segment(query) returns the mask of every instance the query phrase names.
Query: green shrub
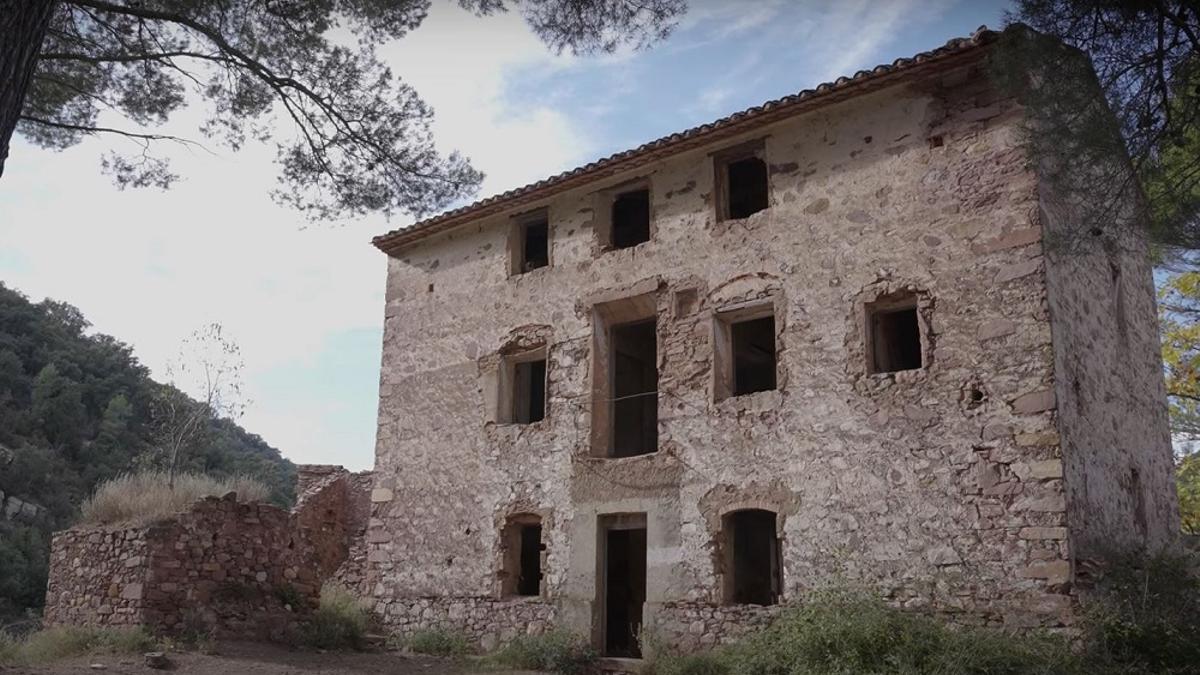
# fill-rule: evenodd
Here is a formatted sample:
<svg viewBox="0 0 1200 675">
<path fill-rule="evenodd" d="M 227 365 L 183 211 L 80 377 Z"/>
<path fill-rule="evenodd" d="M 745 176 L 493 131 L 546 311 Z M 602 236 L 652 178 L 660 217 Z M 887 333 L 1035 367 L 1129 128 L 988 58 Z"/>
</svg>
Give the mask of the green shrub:
<svg viewBox="0 0 1200 675">
<path fill-rule="evenodd" d="M 935 619 L 898 610 L 865 595 L 838 591 L 819 594 L 802 606 L 787 608 L 771 625 L 737 643 L 706 653 L 683 656 L 660 653 L 653 664 L 653 675 L 813 675 L 822 674 L 1037 675 L 1057 675 L 1079 672 L 1079 662 L 1065 643 L 1050 639 L 1013 636 L 991 631 L 955 629 Z"/>
<path fill-rule="evenodd" d="M 154 650 L 156 641 L 142 628 L 123 629 L 88 627 L 61 627 L 48 629 L 33 633 L 20 640 L 9 638 L 0 638 L 0 663 L 16 663 L 23 664 L 44 663 L 77 656 L 106 653 L 117 654 L 137 653 Z"/>
<path fill-rule="evenodd" d="M 1161 555 L 1149 558 L 1115 558 L 1098 585 L 1096 596 L 1089 602 L 1085 616 L 1087 657 L 1094 666 L 1113 667 L 1121 672 L 1166 673 L 1197 672 L 1200 662 L 1200 582 L 1189 570 L 1189 558 L 1170 555 Z"/>
<path fill-rule="evenodd" d="M 335 584 L 327 583 L 322 587 L 319 605 L 303 630 L 301 636 L 304 643 L 310 646 L 323 649 L 362 649 L 370 624 L 370 614 L 360 601 L 344 588 Z"/>
<path fill-rule="evenodd" d="M 165 471 L 144 471 L 139 473 L 125 474 L 99 484 L 93 495 L 81 504 L 81 522 L 87 524 L 112 524 L 117 523 L 144 524 L 164 519 L 185 510 L 202 498 L 236 492 L 240 502 L 266 501 L 269 496 L 269 489 L 259 480 L 242 476 L 220 479 L 197 473 L 176 474 L 174 488 L 168 487 L 169 477 Z"/>
<path fill-rule="evenodd" d="M 561 630 L 554 630 L 543 634 L 532 636 L 520 636 L 511 641 L 490 657 L 491 661 L 499 665 L 514 669 L 537 670 L 572 675 L 584 672 L 589 664 L 596 658 L 596 653 L 587 640 L 580 636 Z"/>
<path fill-rule="evenodd" d="M 412 633 L 405 641 L 405 645 L 414 653 L 442 656 L 453 656 L 469 654 L 472 650 L 471 643 L 463 634 L 445 628 L 430 628 Z"/>
</svg>

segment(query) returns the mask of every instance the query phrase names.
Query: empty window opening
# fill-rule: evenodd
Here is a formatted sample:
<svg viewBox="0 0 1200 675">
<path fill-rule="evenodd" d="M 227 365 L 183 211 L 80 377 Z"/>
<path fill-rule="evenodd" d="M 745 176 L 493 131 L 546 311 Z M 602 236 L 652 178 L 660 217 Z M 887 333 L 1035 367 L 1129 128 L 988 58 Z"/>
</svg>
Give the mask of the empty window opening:
<svg viewBox="0 0 1200 675">
<path fill-rule="evenodd" d="M 732 219 L 746 218 L 768 207 L 768 177 L 766 164 L 761 158 L 754 156 L 729 162 L 726 167 L 727 218 Z"/>
<path fill-rule="evenodd" d="M 871 304 L 867 308 L 869 344 L 869 362 L 872 373 L 885 373 L 917 369 L 923 367 L 923 357 L 916 296 L 910 296 L 900 299 L 891 299 Z"/>
<path fill-rule="evenodd" d="M 733 358 L 733 392 L 735 396 L 776 389 L 775 323 L 773 315 L 732 324 L 730 328 Z"/>
<path fill-rule="evenodd" d="M 545 418 L 547 409 L 547 355 L 545 347 L 536 350 L 505 356 L 501 368 L 499 404 L 497 415 L 497 422 L 507 424 L 528 424 L 541 421 Z"/>
<path fill-rule="evenodd" d="M 549 228 L 548 221 L 543 215 L 516 224 L 514 230 L 515 244 L 512 248 L 514 256 L 511 274 L 521 274 L 549 265 Z"/>
<path fill-rule="evenodd" d="M 541 421 L 545 418 L 546 386 L 546 359 L 535 360 L 515 363 L 513 369 L 513 384 L 514 388 L 513 401 L 513 423 L 526 424 Z"/>
<path fill-rule="evenodd" d="M 617 194 L 611 204 L 611 247 L 617 249 L 635 246 L 650 239 L 650 193 L 647 187 Z"/>
<path fill-rule="evenodd" d="M 611 327 L 609 364 L 611 368 L 609 393 L 611 416 L 611 442 L 609 455 L 613 457 L 627 457 L 652 453 L 657 449 L 657 413 L 658 409 L 657 378 L 656 321 L 651 319 Z"/>
<path fill-rule="evenodd" d="M 641 633 L 646 590 L 647 533 L 644 514 L 621 516 L 602 524 L 601 531 L 603 553 L 601 587 L 603 602 L 602 611 L 602 635 L 603 655 L 611 657 L 641 658 L 639 637 Z"/>
<path fill-rule="evenodd" d="M 502 591 L 504 596 L 537 596 L 541 594 L 543 544 L 541 520 L 536 514 L 520 514 L 509 519 L 503 534 L 504 569 L 502 579 Z"/>
<path fill-rule="evenodd" d="M 781 588 L 781 573 L 779 543 L 776 531 L 776 514 L 767 510 L 749 509 L 730 513 L 723 517 L 724 598 L 727 604 L 744 604 L 771 605 L 777 603 Z"/>
</svg>

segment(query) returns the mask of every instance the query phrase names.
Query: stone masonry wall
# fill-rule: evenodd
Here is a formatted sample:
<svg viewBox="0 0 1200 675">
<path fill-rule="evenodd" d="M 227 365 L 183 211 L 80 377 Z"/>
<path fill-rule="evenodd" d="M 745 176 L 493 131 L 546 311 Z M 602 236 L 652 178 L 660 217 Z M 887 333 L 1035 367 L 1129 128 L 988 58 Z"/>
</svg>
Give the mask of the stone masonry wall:
<svg viewBox="0 0 1200 675">
<path fill-rule="evenodd" d="M 234 495 L 206 498 L 174 517 L 146 526 L 115 528 L 78 528 L 56 533 L 52 543 L 50 576 L 45 617 L 48 625 L 143 625 L 166 635 L 201 631 L 223 637 L 280 639 L 289 635 L 316 605 L 321 585 L 348 559 L 349 539 L 368 502 L 362 476 L 355 477 L 339 467 L 306 484 L 302 466 L 301 498 L 292 513 L 264 503 L 239 503 Z M 347 488 L 357 480 L 358 494 Z"/>
<path fill-rule="evenodd" d="M 873 588 L 900 607 L 940 613 L 958 622 L 1013 627 L 1068 628 L 1075 621 L 1070 523 L 1055 392 L 1058 387 L 1037 180 L 1025 161 L 1019 107 L 999 96 L 974 63 L 953 70 L 844 101 L 728 141 L 728 146 L 761 139 L 770 176 L 770 208 L 740 221 L 715 219 L 713 146 L 672 157 L 635 175 L 617 175 L 549 201 L 550 266 L 510 276 L 510 213 L 484 219 L 390 257 L 372 515 L 368 532 L 368 587 L 382 617 L 398 633 L 449 619 L 449 607 L 492 607 L 494 623 L 530 630 L 524 606 L 502 594 L 503 525 L 512 515 L 537 513 L 543 521 L 542 602 L 554 607 L 555 622 L 600 639 L 598 520 L 608 514 L 644 513 L 648 527 L 646 628 L 669 643 L 697 646 L 725 640 L 774 610 L 722 604 L 721 517 L 744 507 L 774 511 L 782 554 L 782 602 L 802 602 L 810 590 L 842 582 Z M 597 307 L 632 296 L 649 298 L 655 311 L 658 351 L 658 453 L 621 459 L 598 458 L 592 450 Z M 713 362 L 717 313 L 749 305 L 770 305 L 776 322 L 777 390 L 717 400 Z M 916 295 L 924 357 L 922 368 L 888 375 L 867 372 L 865 305 L 898 292 Z M 505 355 L 536 347 L 547 350 L 547 416 L 528 425 L 500 424 L 496 413 Z M 650 182 L 652 240 L 629 249 L 603 250 L 594 231 L 605 190 L 635 178 Z"/>
</svg>

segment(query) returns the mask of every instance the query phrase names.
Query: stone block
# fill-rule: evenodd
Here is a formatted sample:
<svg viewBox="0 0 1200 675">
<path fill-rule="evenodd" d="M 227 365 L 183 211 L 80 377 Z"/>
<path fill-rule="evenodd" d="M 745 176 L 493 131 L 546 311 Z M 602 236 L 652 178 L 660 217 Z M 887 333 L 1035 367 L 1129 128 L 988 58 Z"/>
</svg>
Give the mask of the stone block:
<svg viewBox="0 0 1200 675">
<path fill-rule="evenodd" d="M 1067 528 L 1063 527 L 1023 527 L 1019 532 L 1020 539 L 1035 540 L 1065 540 L 1067 537 Z"/>
<path fill-rule="evenodd" d="M 1065 583 L 1070 580 L 1070 562 L 1065 560 L 1056 560 L 1054 561 L 1040 562 L 1031 564 L 1018 572 L 1019 576 L 1026 578 L 1044 579 L 1047 583 L 1054 584 Z"/>
<path fill-rule="evenodd" d="M 1015 414 L 1033 414 L 1054 409 L 1056 406 L 1056 399 L 1053 389 L 1046 389 L 1025 394 L 1019 397 L 1012 402 L 1012 409 Z"/>
<path fill-rule="evenodd" d="M 393 490 L 386 488 L 377 488 L 372 490 L 371 495 L 371 501 L 374 503 L 383 503 L 392 501 L 393 497 Z"/>
</svg>

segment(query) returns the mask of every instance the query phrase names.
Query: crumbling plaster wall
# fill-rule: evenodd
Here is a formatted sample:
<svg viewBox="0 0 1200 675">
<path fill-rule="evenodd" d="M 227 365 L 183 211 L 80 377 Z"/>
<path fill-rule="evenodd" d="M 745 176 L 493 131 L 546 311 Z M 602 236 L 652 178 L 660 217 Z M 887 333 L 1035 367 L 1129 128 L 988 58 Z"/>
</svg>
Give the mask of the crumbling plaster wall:
<svg viewBox="0 0 1200 675">
<path fill-rule="evenodd" d="M 668 159 L 642 173 L 651 183 L 654 238 L 636 248 L 601 252 L 594 235 L 595 190 L 570 192 L 548 203 L 553 266 L 509 278 L 506 214 L 428 241 L 389 262 L 374 501 L 368 575 L 380 615 L 400 632 L 444 622 L 486 638 L 526 630 L 525 620 L 496 597 L 499 530 L 504 514 L 533 505 L 553 518 L 545 529 L 545 602 L 561 622 L 587 634 L 595 623 L 597 515 L 645 511 L 649 524 L 647 624 L 666 641 L 685 646 L 713 644 L 771 610 L 722 606 L 715 531 L 722 514 L 748 505 L 777 511 L 783 555 L 785 602 L 836 580 L 874 586 L 900 606 L 951 613 L 964 622 L 1059 626 L 1072 622 L 1066 507 L 1053 396 L 1054 372 L 1035 184 L 1020 147 L 1019 114 L 976 74 L 960 72 L 855 98 L 729 141 L 729 145 L 762 136 L 770 172 L 772 208 L 740 221 L 714 222 L 712 147 Z M 617 460 L 590 457 L 593 305 L 650 291 L 657 300 L 659 351 L 659 453 Z M 712 377 L 713 311 L 754 298 L 775 305 L 780 388 L 714 403 Z M 918 292 L 927 367 L 894 375 L 867 375 L 861 304 L 901 288 Z M 496 358 L 524 325 L 548 345 L 548 413 L 545 421 L 523 426 L 494 424 Z M 493 618 L 480 627 L 422 607 L 491 602 Z M 528 610 L 529 599 L 507 603 Z"/>
</svg>

